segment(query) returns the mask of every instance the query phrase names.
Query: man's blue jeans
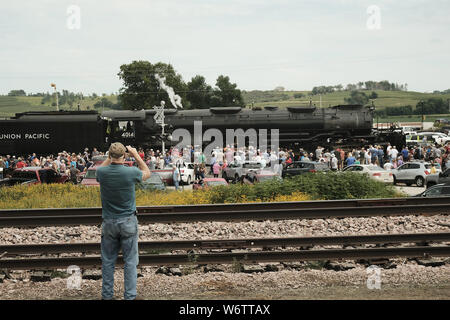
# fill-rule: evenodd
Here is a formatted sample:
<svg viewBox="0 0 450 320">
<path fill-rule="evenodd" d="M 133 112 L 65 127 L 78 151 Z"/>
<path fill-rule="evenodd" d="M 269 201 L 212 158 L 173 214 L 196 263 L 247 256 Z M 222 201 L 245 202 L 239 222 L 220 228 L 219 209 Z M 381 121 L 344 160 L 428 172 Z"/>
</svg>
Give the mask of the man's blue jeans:
<svg viewBox="0 0 450 320">
<path fill-rule="evenodd" d="M 132 300 L 136 298 L 137 266 L 139 262 L 138 247 L 138 223 L 136 215 L 117 219 L 104 219 L 102 223 L 101 248 L 102 266 L 102 298 L 106 300 L 112 299 L 114 295 L 114 274 L 116 260 L 121 247 L 122 248 L 124 263 L 124 300 Z"/>
</svg>

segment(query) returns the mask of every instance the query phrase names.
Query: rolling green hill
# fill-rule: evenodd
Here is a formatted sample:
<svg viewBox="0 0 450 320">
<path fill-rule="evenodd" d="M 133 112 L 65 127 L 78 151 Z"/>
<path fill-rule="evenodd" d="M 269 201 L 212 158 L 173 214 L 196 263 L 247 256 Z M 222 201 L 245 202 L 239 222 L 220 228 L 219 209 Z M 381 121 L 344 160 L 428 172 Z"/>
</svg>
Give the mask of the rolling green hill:
<svg viewBox="0 0 450 320">
<path fill-rule="evenodd" d="M 56 107 L 51 105 L 51 103 L 41 104 L 42 97 L 22 96 L 17 97 L 13 96 L 0 96 L 0 117 L 8 117 L 12 116 L 16 113 L 31 111 L 56 111 Z M 80 103 L 80 110 L 97 110 L 92 106 L 97 102 L 103 97 L 98 97 L 96 98 L 84 98 Z M 75 103 L 72 108 L 67 104 L 59 106 L 60 110 L 77 110 L 77 106 Z M 114 103 L 118 102 L 116 96 L 106 96 L 106 98 Z M 105 108 L 106 111 L 109 108 Z"/>
<path fill-rule="evenodd" d="M 249 106 L 261 107 L 271 105 L 276 105 L 280 107 L 295 106 L 306 106 L 310 104 L 310 98 L 315 106 L 320 106 L 320 95 L 309 96 L 310 91 L 245 91 L 243 95 L 245 103 Z M 437 94 L 408 91 L 393 91 L 373 90 L 378 94 L 378 98 L 374 100 L 376 108 L 394 107 L 410 105 L 414 108 L 419 101 L 431 98 L 441 98 L 445 100 L 450 99 L 450 94 Z M 322 107 L 335 106 L 333 105 L 345 104 L 344 99 L 350 95 L 350 91 L 339 91 L 322 95 Z M 299 99 L 294 98 L 294 94 L 303 93 L 303 97 Z M 367 90 L 362 91 L 368 95 L 373 91 Z"/>
</svg>

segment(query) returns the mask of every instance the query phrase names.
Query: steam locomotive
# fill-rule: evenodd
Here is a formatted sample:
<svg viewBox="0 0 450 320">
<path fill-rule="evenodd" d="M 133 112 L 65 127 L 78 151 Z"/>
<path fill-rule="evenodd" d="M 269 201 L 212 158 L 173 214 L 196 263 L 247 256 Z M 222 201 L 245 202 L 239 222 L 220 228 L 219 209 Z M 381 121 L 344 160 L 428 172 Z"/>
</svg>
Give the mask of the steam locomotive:
<svg viewBox="0 0 450 320">
<path fill-rule="evenodd" d="M 0 154 L 26 154 L 34 152 L 41 154 L 52 153 L 56 150 L 79 151 L 88 148 L 106 149 L 111 142 L 116 141 L 136 146 L 160 148 L 163 140 L 167 146 L 174 146 L 182 142 L 180 135 L 175 134 L 181 130 L 186 133 L 195 134 L 195 124 L 201 124 L 202 147 L 209 144 L 208 135 L 203 135 L 210 129 L 216 129 L 225 137 L 229 130 L 266 130 L 268 141 L 276 131 L 280 147 L 302 148 L 306 150 L 314 148 L 318 145 L 325 146 L 358 146 L 372 144 L 391 144 L 401 148 L 405 143 L 404 135 L 400 132 L 392 129 L 382 131 L 373 129 L 373 107 L 357 105 L 339 105 L 328 108 L 304 107 L 295 107 L 279 108 L 275 106 L 268 106 L 261 108 L 248 109 L 237 107 L 227 107 L 189 110 L 169 109 L 164 110 L 165 134 L 161 134 L 161 126 L 155 119 L 156 110 L 115 111 L 111 110 L 100 113 L 92 111 L 26 112 L 17 114 L 11 118 L 0 121 Z M 186 144 L 194 145 L 193 140 Z"/>
</svg>

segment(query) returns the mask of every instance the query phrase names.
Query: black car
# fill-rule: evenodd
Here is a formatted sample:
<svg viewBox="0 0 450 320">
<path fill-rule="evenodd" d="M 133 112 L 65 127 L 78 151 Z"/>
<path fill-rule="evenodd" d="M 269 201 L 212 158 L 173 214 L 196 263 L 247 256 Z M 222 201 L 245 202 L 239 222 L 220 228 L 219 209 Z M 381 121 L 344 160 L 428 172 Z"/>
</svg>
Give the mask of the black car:
<svg viewBox="0 0 450 320">
<path fill-rule="evenodd" d="M 325 171 L 329 171 L 330 169 L 326 163 L 310 161 L 294 161 L 283 168 L 282 172 L 282 176 L 283 178 L 287 177 L 314 172 Z"/>
<path fill-rule="evenodd" d="M 442 184 L 438 184 L 433 186 L 429 188 L 425 191 L 413 197 L 450 197 L 450 183 L 444 183 Z"/>
<path fill-rule="evenodd" d="M 158 190 L 162 191 L 166 190 L 166 187 L 159 174 L 155 173 L 152 173 L 148 179 L 139 183 L 135 186 L 139 189 L 146 190 Z"/>
</svg>

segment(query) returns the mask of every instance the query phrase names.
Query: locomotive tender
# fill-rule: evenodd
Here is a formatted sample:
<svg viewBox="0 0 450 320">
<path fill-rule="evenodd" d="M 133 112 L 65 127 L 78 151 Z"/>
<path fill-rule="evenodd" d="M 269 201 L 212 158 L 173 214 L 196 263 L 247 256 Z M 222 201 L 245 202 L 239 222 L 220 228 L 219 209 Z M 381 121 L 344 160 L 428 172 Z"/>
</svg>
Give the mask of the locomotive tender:
<svg viewBox="0 0 450 320">
<path fill-rule="evenodd" d="M 404 137 L 400 132 L 372 130 L 374 108 L 357 105 L 339 105 L 327 108 L 305 107 L 292 107 L 282 108 L 267 106 L 263 108 L 247 109 L 236 107 L 228 107 L 190 110 L 165 109 L 165 132 L 171 133 L 178 129 L 185 129 L 194 134 L 194 121 L 201 121 L 203 132 L 211 128 L 219 129 L 225 135 L 226 129 L 260 130 L 265 128 L 270 136 L 271 129 L 279 129 L 279 146 L 310 149 L 320 146 L 359 146 L 373 143 L 384 144 L 388 142 L 400 148 L 404 145 Z M 54 153 L 56 151 L 81 151 L 86 147 L 91 149 L 95 147 L 104 151 L 113 140 L 136 146 L 160 148 L 162 139 L 168 136 L 161 137 L 161 126 L 154 121 L 155 110 L 144 110 L 124 111 L 109 110 L 100 114 L 95 111 L 26 112 L 5 120 L 0 120 L 0 154 Z M 170 145 L 175 146 L 179 141 L 168 141 Z M 207 145 L 209 141 L 203 141 L 203 146 Z"/>
</svg>

